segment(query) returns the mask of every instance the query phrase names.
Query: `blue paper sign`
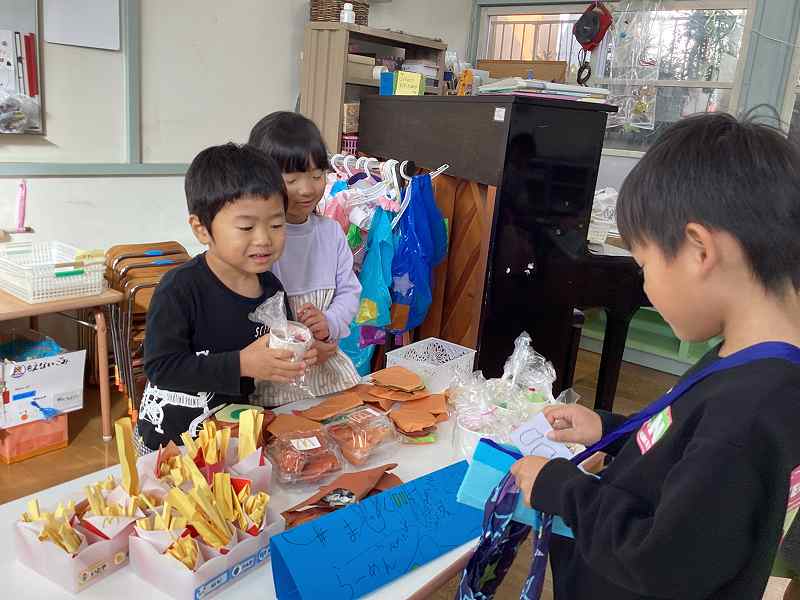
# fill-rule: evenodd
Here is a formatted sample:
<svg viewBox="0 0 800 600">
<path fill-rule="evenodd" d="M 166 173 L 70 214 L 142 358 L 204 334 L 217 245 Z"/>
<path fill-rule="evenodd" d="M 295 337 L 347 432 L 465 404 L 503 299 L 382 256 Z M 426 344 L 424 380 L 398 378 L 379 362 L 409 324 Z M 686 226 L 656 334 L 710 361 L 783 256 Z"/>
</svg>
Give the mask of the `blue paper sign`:
<svg viewBox="0 0 800 600">
<path fill-rule="evenodd" d="M 456 494 L 467 470 L 467 463 L 462 461 L 300 526 L 272 538 L 270 542 L 275 588 L 279 599 L 351 599 L 363 596 L 479 536 L 482 529 L 482 511 L 457 503 Z"/>
</svg>

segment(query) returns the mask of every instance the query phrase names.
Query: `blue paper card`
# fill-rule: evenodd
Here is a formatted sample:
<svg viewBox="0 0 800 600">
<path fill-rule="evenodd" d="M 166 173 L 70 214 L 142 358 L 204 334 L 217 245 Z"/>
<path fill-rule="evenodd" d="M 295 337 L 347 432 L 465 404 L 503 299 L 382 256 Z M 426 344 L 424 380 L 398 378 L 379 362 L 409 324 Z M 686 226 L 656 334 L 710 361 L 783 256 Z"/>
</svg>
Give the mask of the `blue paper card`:
<svg viewBox="0 0 800 600">
<path fill-rule="evenodd" d="M 481 438 L 474 453 L 472 461 L 457 494 L 458 501 L 468 505 L 482 510 L 492 491 L 509 471 L 511 467 L 521 456 L 515 448 L 498 444 Z M 521 498 L 512 516 L 513 520 L 539 528 L 539 512 L 527 507 Z M 556 516 L 553 521 L 553 533 L 571 538 L 575 536 L 570 529 L 561 518 Z"/>
<path fill-rule="evenodd" d="M 462 461 L 295 528 L 271 538 L 270 544 L 275 588 L 279 599 L 349 599 L 363 596 L 403 575 L 480 536 L 482 529 L 482 511 L 457 502 L 456 493 L 467 471 L 467 463 Z"/>
</svg>

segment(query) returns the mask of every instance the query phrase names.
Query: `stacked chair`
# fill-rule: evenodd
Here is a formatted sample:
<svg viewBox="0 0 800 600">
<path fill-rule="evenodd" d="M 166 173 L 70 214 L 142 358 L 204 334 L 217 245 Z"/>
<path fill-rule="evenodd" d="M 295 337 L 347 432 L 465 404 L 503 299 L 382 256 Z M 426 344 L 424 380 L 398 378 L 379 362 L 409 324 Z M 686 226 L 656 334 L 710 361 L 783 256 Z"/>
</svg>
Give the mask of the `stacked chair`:
<svg viewBox="0 0 800 600">
<path fill-rule="evenodd" d="M 156 287 L 165 273 L 191 259 L 184 247 L 176 241 L 141 244 L 116 245 L 106 252 L 106 276 L 110 287 L 123 293 L 124 299 L 120 304 L 112 307 L 111 316 L 112 342 L 116 359 L 115 377 L 117 388 L 128 396 L 129 412 L 135 423 L 137 417 L 140 395 L 145 377 L 143 367 L 143 353 L 147 313 Z"/>
</svg>

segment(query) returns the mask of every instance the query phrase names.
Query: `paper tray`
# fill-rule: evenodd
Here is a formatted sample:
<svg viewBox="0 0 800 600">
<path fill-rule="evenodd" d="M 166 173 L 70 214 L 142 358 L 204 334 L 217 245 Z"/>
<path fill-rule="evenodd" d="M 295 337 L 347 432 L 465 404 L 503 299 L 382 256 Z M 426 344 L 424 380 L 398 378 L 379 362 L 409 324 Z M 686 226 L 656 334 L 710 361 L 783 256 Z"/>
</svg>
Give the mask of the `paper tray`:
<svg viewBox="0 0 800 600">
<path fill-rule="evenodd" d="M 284 529 L 284 522 L 281 516 L 270 507 L 267 513 L 267 522 L 271 523 L 257 536 L 248 538 L 238 543 L 228 554 L 211 559 L 202 564 L 196 572 L 191 572 L 176 559 L 159 553 L 155 547 L 148 542 L 136 536 L 130 536 L 130 560 L 133 571 L 140 577 L 164 593 L 178 600 L 204 600 L 212 597 L 232 583 L 264 565 L 269 556 L 269 541 L 272 536 L 281 533 Z"/>
<path fill-rule="evenodd" d="M 35 532 L 22 526 L 18 523 L 14 528 L 15 541 L 17 560 L 40 575 L 73 593 L 77 593 L 127 565 L 129 556 L 128 541 L 130 533 L 133 529 L 133 524 L 112 539 L 93 542 L 73 558 L 63 550 L 51 542 L 40 542 Z"/>
</svg>

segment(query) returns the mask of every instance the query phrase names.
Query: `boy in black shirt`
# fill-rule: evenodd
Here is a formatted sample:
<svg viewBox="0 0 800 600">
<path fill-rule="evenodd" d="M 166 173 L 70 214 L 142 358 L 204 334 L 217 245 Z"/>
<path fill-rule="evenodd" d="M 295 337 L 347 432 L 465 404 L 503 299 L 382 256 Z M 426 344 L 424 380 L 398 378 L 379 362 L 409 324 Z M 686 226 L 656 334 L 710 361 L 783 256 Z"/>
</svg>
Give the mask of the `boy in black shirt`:
<svg viewBox="0 0 800 600">
<path fill-rule="evenodd" d="M 197 239 L 208 247 L 208 251 L 166 274 L 157 287 L 148 312 L 145 342 L 145 369 L 149 382 L 143 396 L 137 428 L 143 451 L 156 450 L 171 440 L 180 444 L 180 435 L 210 409 L 223 403 L 247 403 L 254 386 L 253 378 L 285 383 L 297 379 L 315 360 L 317 351 L 311 350 L 300 363 L 291 363 L 292 352 L 269 349 L 263 326 L 249 319 L 249 314 L 283 287 L 269 269 L 282 253 L 285 240 L 285 212 L 287 196 L 280 170 L 271 158 L 256 148 L 229 143 L 202 151 L 193 161 L 186 175 L 185 184 L 190 226 Z"/>
<path fill-rule="evenodd" d="M 614 458 L 597 480 L 567 461 L 525 457 L 511 468 L 521 489 L 534 508 L 561 516 L 574 532 L 575 540 L 554 535 L 550 546 L 556 599 L 761 599 L 781 540 L 787 514 L 800 498 L 800 368 L 788 360 L 766 357 L 705 378 L 635 432 L 605 450 Z M 645 289 L 651 301 L 681 339 L 697 341 L 720 335 L 725 341 L 694 366 L 693 371 L 769 340 L 800 346 L 800 152 L 777 131 L 763 125 L 741 123 L 729 115 L 711 114 L 684 119 L 665 132 L 635 167 L 622 186 L 617 208 L 619 229 L 643 271 Z M 555 440 L 590 445 L 622 423 L 625 417 L 600 413 L 581 406 L 554 406 L 545 411 Z"/>
</svg>

